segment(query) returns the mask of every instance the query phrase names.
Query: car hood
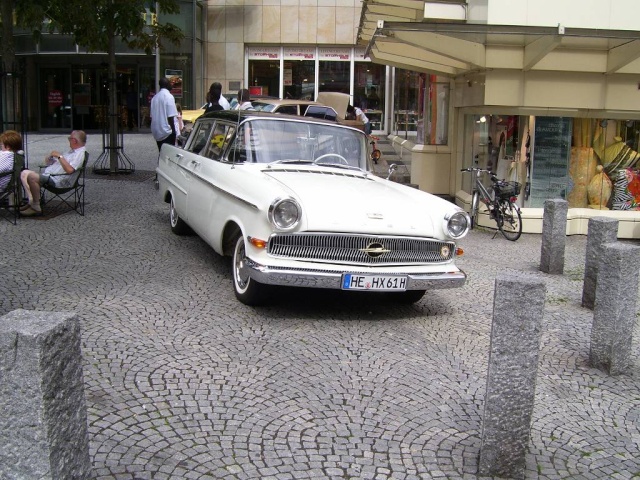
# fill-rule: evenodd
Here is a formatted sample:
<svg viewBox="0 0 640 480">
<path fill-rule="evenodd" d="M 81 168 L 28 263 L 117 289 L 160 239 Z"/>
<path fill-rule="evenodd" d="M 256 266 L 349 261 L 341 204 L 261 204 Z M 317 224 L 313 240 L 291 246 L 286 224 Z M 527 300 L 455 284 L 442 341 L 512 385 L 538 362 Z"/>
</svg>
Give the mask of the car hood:
<svg viewBox="0 0 640 480">
<path fill-rule="evenodd" d="M 275 169 L 264 173 L 280 183 L 301 203 L 306 229 L 312 231 L 327 231 L 365 233 L 436 237 L 442 237 L 442 218 L 447 211 L 456 211 L 454 205 L 428 193 L 362 173 L 333 169 L 301 170 Z"/>
</svg>

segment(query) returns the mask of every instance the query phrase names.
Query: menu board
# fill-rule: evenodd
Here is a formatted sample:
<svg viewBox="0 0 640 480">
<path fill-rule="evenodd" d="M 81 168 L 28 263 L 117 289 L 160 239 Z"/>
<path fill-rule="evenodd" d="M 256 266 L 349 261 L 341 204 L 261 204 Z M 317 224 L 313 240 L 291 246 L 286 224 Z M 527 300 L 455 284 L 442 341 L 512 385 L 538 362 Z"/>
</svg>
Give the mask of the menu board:
<svg viewBox="0 0 640 480">
<path fill-rule="evenodd" d="M 532 158 L 530 179 L 531 187 L 529 202 L 529 207 L 544 207 L 544 202 L 548 199 L 565 199 L 571 187 L 568 169 L 571 150 L 572 126 L 572 119 L 568 117 L 536 117 L 531 153 Z"/>
</svg>

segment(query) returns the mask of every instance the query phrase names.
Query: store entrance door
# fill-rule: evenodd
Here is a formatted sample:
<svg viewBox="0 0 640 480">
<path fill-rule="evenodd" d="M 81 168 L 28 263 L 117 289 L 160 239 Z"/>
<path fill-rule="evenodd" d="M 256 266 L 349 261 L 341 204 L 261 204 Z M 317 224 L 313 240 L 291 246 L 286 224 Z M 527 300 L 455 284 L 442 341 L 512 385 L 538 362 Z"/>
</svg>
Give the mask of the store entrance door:
<svg viewBox="0 0 640 480">
<path fill-rule="evenodd" d="M 41 128 L 52 130 L 50 129 L 70 130 L 72 125 L 71 110 L 70 71 L 68 68 L 41 68 L 41 83 L 44 87 L 40 90 L 41 100 Z"/>
</svg>

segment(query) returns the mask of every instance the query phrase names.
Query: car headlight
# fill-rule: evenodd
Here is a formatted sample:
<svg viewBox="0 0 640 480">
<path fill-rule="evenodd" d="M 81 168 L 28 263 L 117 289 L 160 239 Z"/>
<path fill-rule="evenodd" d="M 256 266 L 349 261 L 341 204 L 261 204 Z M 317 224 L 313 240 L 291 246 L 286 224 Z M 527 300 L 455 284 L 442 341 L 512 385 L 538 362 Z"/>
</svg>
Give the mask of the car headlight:
<svg viewBox="0 0 640 480">
<path fill-rule="evenodd" d="M 470 219 L 466 212 L 462 211 L 457 211 L 452 214 L 450 212 L 444 216 L 444 231 L 452 238 L 457 239 L 466 235 L 470 227 Z"/>
<path fill-rule="evenodd" d="M 277 229 L 284 230 L 289 230 L 295 227 L 298 223 L 301 217 L 301 209 L 298 203 L 293 198 L 278 198 L 270 205 L 268 214 L 269 220 Z"/>
</svg>

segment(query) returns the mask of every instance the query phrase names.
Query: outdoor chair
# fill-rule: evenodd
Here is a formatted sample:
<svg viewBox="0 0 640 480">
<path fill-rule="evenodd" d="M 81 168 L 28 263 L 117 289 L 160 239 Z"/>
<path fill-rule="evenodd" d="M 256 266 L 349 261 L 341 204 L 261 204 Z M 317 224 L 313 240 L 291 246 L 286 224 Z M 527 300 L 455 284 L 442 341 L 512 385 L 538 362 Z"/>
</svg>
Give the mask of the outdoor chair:
<svg viewBox="0 0 640 480">
<path fill-rule="evenodd" d="M 19 214 L 19 210 L 21 202 L 22 185 L 20 181 L 20 174 L 24 167 L 24 152 L 20 151 L 14 154 L 14 166 L 12 171 L 0 173 L 0 179 L 10 178 L 6 188 L 0 191 L 0 215 L 6 220 L 16 225 Z"/>
<path fill-rule="evenodd" d="M 85 156 L 82 164 L 73 174 L 61 174 L 51 175 L 52 178 L 67 176 L 75 176 L 74 180 L 71 186 L 61 187 L 46 185 L 41 187 L 41 199 L 40 201 L 43 212 L 45 211 L 45 207 L 57 198 L 62 204 L 66 205 L 80 215 L 84 217 L 84 200 L 85 178 L 85 172 L 89 157 L 89 153 L 85 151 Z M 50 194 L 47 199 L 47 194 Z"/>
</svg>

